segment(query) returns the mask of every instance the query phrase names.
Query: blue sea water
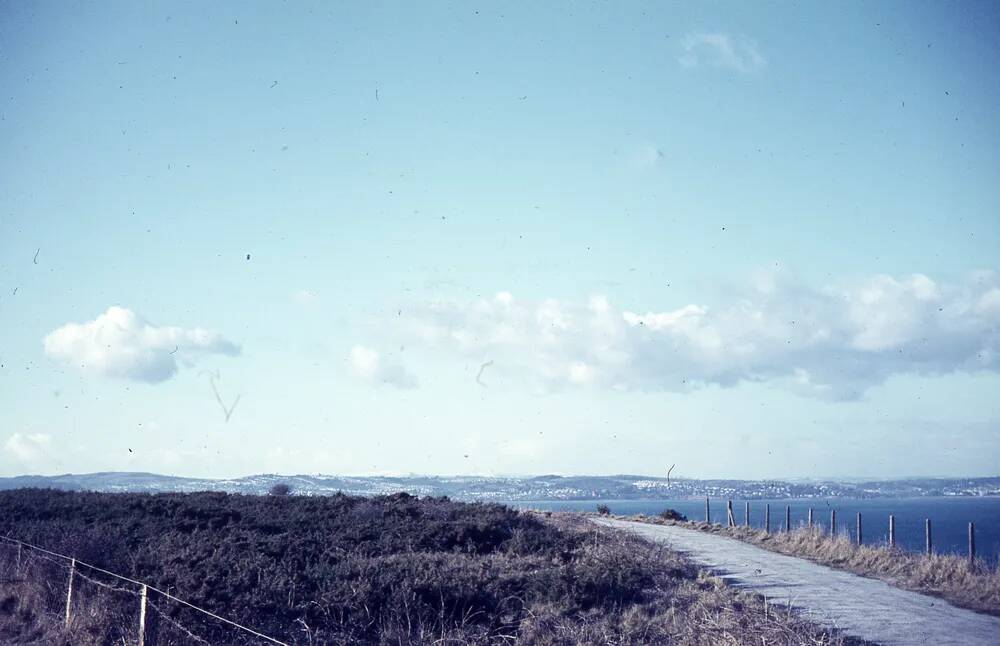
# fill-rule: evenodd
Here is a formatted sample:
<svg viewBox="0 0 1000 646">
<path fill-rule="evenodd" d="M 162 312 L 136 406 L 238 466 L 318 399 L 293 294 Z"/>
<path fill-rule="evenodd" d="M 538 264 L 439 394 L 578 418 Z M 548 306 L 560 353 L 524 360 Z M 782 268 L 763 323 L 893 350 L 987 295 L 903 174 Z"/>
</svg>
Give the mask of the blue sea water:
<svg viewBox="0 0 1000 646">
<path fill-rule="evenodd" d="M 888 537 L 888 518 L 891 513 L 895 517 L 897 546 L 905 550 L 920 551 L 924 549 L 925 518 L 931 520 L 934 552 L 967 554 L 968 545 L 968 523 L 974 522 L 977 555 L 995 563 L 1000 555 L 1000 497 L 951 497 L 947 498 L 752 500 L 750 504 L 750 526 L 764 527 L 765 505 L 770 505 L 771 530 L 783 529 L 786 504 L 790 509 L 792 528 L 805 525 L 809 508 L 814 509 L 814 522 L 828 529 L 832 510 L 836 510 L 838 532 L 855 536 L 856 513 L 862 514 L 862 543 L 870 545 L 886 544 Z M 560 511 L 594 511 L 599 503 L 607 505 L 612 513 L 625 515 L 640 514 L 654 515 L 670 507 L 694 520 L 705 520 L 705 499 L 681 500 L 631 500 L 521 501 L 510 503 L 513 507 Z M 726 500 L 712 499 L 710 503 L 711 521 L 718 523 L 726 523 Z M 733 500 L 733 506 L 737 524 L 744 524 L 744 500 Z"/>
</svg>

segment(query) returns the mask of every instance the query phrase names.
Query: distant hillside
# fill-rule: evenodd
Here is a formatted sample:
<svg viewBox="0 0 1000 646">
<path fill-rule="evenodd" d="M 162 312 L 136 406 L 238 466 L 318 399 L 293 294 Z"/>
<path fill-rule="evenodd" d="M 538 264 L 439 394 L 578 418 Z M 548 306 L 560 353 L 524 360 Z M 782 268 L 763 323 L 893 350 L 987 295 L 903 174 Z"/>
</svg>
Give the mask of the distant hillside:
<svg viewBox="0 0 1000 646">
<path fill-rule="evenodd" d="M 111 492 L 175 492 L 220 491 L 232 493 L 264 494 L 276 483 L 288 483 L 299 495 L 327 495 L 339 492 L 354 495 L 380 495 L 404 491 L 415 495 L 448 496 L 456 500 L 509 501 L 676 499 L 707 496 L 746 499 L 769 498 L 890 498 L 936 496 L 1000 496 L 1000 477 L 972 478 L 912 478 L 888 481 L 813 482 L 671 479 L 638 475 L 594 476 L 478 477 L 472 476 L 354 477 L 262 474 L 233 479 L 208 479 L 186 478 L 145 473 L 107 472 L 90 474 L 50 476 L 21 476 L 0 478 L 0 490 L 30 487 Z"/>
</svg>

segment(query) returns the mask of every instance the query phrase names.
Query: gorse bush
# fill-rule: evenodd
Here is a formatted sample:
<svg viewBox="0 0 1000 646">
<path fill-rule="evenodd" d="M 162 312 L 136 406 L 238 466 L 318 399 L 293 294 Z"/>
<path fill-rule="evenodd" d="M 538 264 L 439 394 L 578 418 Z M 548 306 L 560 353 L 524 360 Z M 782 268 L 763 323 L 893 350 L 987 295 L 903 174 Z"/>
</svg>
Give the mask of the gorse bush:
<svg viewBox="0 0 1000 646">
<path fill-rule="evenodd" d="M 687 517 L 672 508 L 668 508 L 660 512 L 658 515 L 661 519 L 667 520 L 678 521 L 688 521 Z"/>
<path fill-rule="evenodd" d="M 544 577 L 546 568 L 555 568 L 577 548 L 577 540 L 531 517 L 497 505 L 457 504 L 444 499 L 417 499 L 406 494 L 367 499 L 338 495 L 327 497 L 257 497 L 216 493 L 141 495 L 22 490 L 0 493 L 0 531 L 166 590 L 200 606 L 280 636 L 300 618 L 326 640 L 338 634 L 348 641 L 373 639 L 403 606 L 410 606 L 410 621 L 438 621 L 442 604 L 447 615 L 473 616 L 489 630 L 497 627 L 485 610 L 507 597 L 546 589 L 522 573 L 525 560 Z M 480 566 L 493 569 L 483 581 Z M 480 564 L 475 556 L 493 555 Z"/>
<path fill-rule="evenodd" d="M 497 505 L 456 503 L 443 498 L 417 499 L 404 493 L 376 498 L 230 495 L 218 493 L 142 495 L 23 490 L 0 493 L 0 531 L 152 585 L 209 610 L 293 644 L 355 644 L 506 643 L 515 637 L 529 644 L 584 643 L 588 634 L 618 634 L 619 641 L 633 643 L 709 643 L 694 625 L 678 624 L 678 598 L 694 602 L 703 587 L 689 563 L 639 540 L 557 517 L 547 522 L 542 517 Z M 0 612 L 0 642 L 75 645 L 134 642 L 137 599 L 133 594 L 105 591 L 82 579 L 76 596 L 80 609 L 69 632 L 62 629 L 60 619 L 65 597 L 66 566 L 38 559 L 14 568 L 10 546 L 0 548 Z M 151 615 L 159 646 L 192 643 L 169 623 L 175 620 L 212 644 L 239 643 L 236 632 L 152 593 L 151 600 L 166 618 Z M 822 633 L 789 620 L 760 624 L 826 641 Z M 689 642 L 675 640 L 681 628 L 700 637 Z M 724 624 L 715 616 L 703 629 Z M 644 615 L 642 630 L 631 625 Z M 732 611 L 713 606 L 720 616 Z"/>
<path fill-rule="evenodd" d="M 292 487 L 285 483 L 277 483 L 272 486 L 269 490 L 269 494 L 272 496 L 289 496 L 292 492 Z"/>
<path fill-rule="evenodd" d="M 599 504 L 596 508 L 597 513 L 603 515 L 610 515 L 610 507 L 604 504 Z"/>
</svg>

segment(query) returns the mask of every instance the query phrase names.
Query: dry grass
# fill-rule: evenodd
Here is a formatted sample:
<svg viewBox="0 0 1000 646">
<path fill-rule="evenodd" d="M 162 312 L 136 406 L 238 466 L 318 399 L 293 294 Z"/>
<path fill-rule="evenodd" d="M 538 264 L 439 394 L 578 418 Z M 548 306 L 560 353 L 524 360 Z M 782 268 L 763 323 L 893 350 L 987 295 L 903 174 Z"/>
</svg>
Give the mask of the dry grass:
<svg viewBox="0 0 1000 646">
<path fill-rule="evenodd" d="M 73 616 L 69 627 L 64 626 L 63 602 L 66 589 L 48 578 L 56 571 L 47 567 L 48 563 L 26 554 L 20 562 L 8 559 L 0 559 L 0 643 L 28 646 L 69 646 L 137 643 L 133 621 L 110 609 L 103 590 L 88 590 L 86 595 L 78 594 L 73 605 Z M 84 583 L 78 578 L 76 585 Z"/>
<path fill-rule="evenodd" d="M 645 602 L 611 613 L 598 612 L 570 617 L 540 608 L 522 625 L 519 640 L 526 644 L 674 644 L 688 646 L 769 644 L 854 645 L 863 642 L 824 630 L 801 618 L 788 607 L 768 605 L 759 595 L 738 591 L 702 570 L 677 553 L 624 532 L 605 528 L 596 528 L 577 513 L 551 513 L 548 519 L 565 530 L 585 532 L 593 536 L 595 566 L 601 571 L 614 575 L 625 570 L 618 562 L 628 562 L 653 575 L 653 585 L 647 589 Z"/>
<path fill-rule="evenodd" d="M 576 515 L 555 514 L 546 518 L 559 532 L 584 538 L 572 557 L 549 581 L 551 596 L 535 601 L 512 599 L 509 608 L 494 609 L 501 613 L 525 610 L 521 619 L 510 619 L 509 629 L 497 634 L 473 625 L 440 625 L 414 616 L 398 614 L 399 627 L 386 623 L 377 638 L 370 640 L 316 640 L 308 631 L 283 637 L 293 644 L 343 643 L 402 644 L 524 644 L 532 646 L 635 644 L 693 646 L 782 644 L 786 645 L 847 646 L 861 643 L 818 628 L 783 606 L 770 606 L 756 595 L 736 591 L 703 572 L 676 553 L 624 532 L 597 527 Z M 0 560 L 0 643 L 67 646 L 135 643 L 135 607 L 119 613 L 111 599 L 95 596 L 99 589 L 81 585 L 75 598 L 73 624 L 67 629 L 62 626 L 63 572 L 43 560 L 28 556 L 19 564 L 9 558 Z M 160 646 L 175 646 L 191 643 L 181 636 L 159 635 Z M 566 605 L 568 598 L 596 599 L 592 605 Z M 215 644 L 237 643 L 220 638 Z"/>
<path fill-rule="evenodd" d="M 739 539 L 778 553 L 805 558 L 835 568 L 849 571 L 863 576 L 880 579 L 899 587 L 940 597 L 956 605 L 981 612 L 1000 616 L 1000 569 L 981 560 L 972 565 L 966 557 L 956 555 L 928 555 L 880 546 L 856 545 L 846 535 L 840 534 L 832 537 L 818 528 L 801 527 L 790 532 L 767 532 L 742 526 L 732 527 L 701 522 L 668 521 L 656 517 L 636 516 L 621 518 L 649 523 L 675 525 Z"/>
</svg>

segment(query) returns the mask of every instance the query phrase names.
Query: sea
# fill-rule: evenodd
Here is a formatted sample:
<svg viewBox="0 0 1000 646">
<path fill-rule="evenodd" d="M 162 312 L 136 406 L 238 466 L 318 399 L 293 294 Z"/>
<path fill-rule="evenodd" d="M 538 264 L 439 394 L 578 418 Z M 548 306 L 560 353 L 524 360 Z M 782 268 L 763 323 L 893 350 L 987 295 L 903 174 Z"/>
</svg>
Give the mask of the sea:
<svg viewBox="0 0 1000 646">
<path fill-rule="evenodd" d="M 931 519 L 932 548 L 936 553 L 967 554 L 969 522 L 974 523 L 976 555 L 995 565 L 1000 557 L 1000 497 L 924 497 L 901 499 L 815 499 L 751 500 L 749 525 L 763 529 L 766 505 L 770 505 L 770 527 L 773 532 L 784 527 L 785 507 L 789 506 L 792 528 L 806 525 L 809 508 L 813 509 L 814 523 L 829 529 L 831 511 L 835 510 L 838 534 L 848 533 L 855 538 L 857 513 L 862 517 L 862 543 L 869 545 L 885 545 L 888 540 L 888 517 L 894 515 L 897 547 L 915 552 L 925 550 L 925 519 Z M 641 514 L 654 515 L 668 508 L 673 509 L 693 520 L 705 520 L 705 499 L 680 500 L 613 500 L 519 501 L 508 503 L 511 507 L 558 511 L 595 511 L 598 504 L 608 505 L 612 514 L 630 515 Z M 727 520 L 726 499 L 710 499 L 711 522 L 724 524 Z M 733 500 L 734 516 L 738 524 L 744 524 L 745 500 Z"/>
</svg>

